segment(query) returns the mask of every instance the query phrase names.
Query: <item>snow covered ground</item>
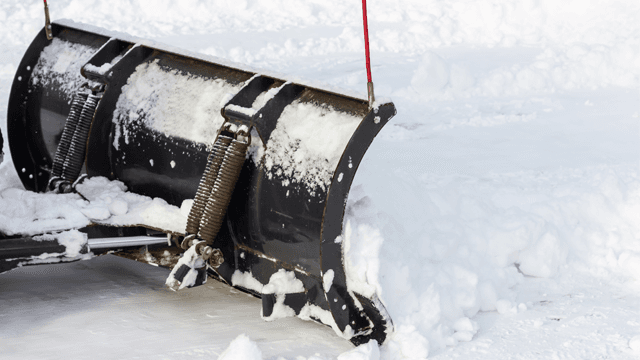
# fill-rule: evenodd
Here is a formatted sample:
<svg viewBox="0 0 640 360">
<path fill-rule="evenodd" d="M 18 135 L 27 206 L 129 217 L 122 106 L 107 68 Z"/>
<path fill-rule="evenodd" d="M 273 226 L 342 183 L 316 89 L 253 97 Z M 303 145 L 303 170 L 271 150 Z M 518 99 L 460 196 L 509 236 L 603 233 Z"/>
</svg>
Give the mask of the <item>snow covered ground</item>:
<svg viewBox="0 0 640 360">
<path fill-rule="evenodd" d="M 259 302 L 215 285 L 183 294 L 190 302 L 173 306 L 176 297 L 161 288 L 167 271 L 108 256 L 73 264 L 18 269 L 0 277 L 0 358 L 41 358 L 33 346 L 49 349 L 52 357 L 157 358 L 216 357 L 229 347 L 224 359 L 243 353 L 245 359 L 392 359 L 449 358 L 494 359 L 631 359 L 640 357 L 640 21 L 640 2 L 629 0 L 576 1 L 460 0 L 369 0 L 373 76 L 377 95 L 392 98 L 399 112 L 374 141 L 358 171 L 350 196 L 344 237 L 349 240 L 347 264 L 356 283 L 378 293 L 394 320 L 395 332 L 379 351 L 367 345 L 342 355 L 352 347 L 320 325 L 288 319 L 262 325 L 257 315 Z M 51 18 L 68 18 L 222 58 L 362 92 L 366 91 L 360 1 L 229 0 L 203 1 L 50 1 Z M 0 109 L 6 109 L 12 79 L 22 55 L 43 23 L 42 4 L 36 0 L 0 2 Z M 8 155 L 0 168 L 0 189 L 20 186 Z M 245 323 L 241 301 L 254 302 Z M 229 316 L 219 321 L 206 315 Z M 229 313 L 209 314 L 211 308 Z M 7 138 L 4 120 L 0 129 Z"/>
</svg>

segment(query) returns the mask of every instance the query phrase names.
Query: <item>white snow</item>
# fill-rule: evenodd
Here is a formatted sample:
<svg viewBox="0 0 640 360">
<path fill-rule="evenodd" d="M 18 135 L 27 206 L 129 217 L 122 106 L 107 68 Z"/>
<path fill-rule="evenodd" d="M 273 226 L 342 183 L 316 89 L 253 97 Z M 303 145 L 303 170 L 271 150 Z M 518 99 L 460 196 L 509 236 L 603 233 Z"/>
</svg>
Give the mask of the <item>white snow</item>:
<svg viewBox="0 0 640 360">
<path fill-rule="evenodd" d="M 186 221 L 187 217 L 182 210 L 169 204 L 161 198 L 151 198 L 132 193 L 126 191 L 126 187 L 121 181 L 110 181 L 103 177 L 92 177 L 77 186 L 78 192 L 90 201 L 89 203 L 83 202 L 76 202 L 83 210 L 87 209 L 103 214 L 101 218 L 92 218 L 92 220 L 109 225 L 132 225 L 139 224 L 154 228 L 167 230 L 177 233 L 183 233 L 186 227 Z"/>
<path fill-rule="evenodd" d="M 353 291 L 378 295 L 394 320 L 395 330 L 380 350 L 381 360 L 420 359 L 600 358 L 635 359 L 639 354 L 640 252 L 640 122 L 640 2 L 630 0 L 556 1 L 379 0 L 368 4 L 373 73 L 377 99 L 392 96 L 399 113 L 377 136 L 359 167 L 348 199 L 344 233 L 334 241 L 344 244 L 348 284 Z M 172 1 L 90 2 L 63 0 L 49 4 L 53 19 L 63 17 L 168 43 L 201 54 L 287 74 L 289 80 L 312 78 L 366 97 L 360 1 L 299 2 L 288 0 L 193 1 L 187 5 Z M 5 295 L 7 309 L 0 331 L 11 343 L 6 358 L 43 358 L 24 343 L 67 344 L 60 357 L 173 357 L 217 357 L 233 338 L 244 332 L 253 340 L 241 342 L 240 349 L 257 344 L 266 359 L 335 359 L 338 354 L 318 346 L 311 350 L 280 350 L 273 332 L 221 331 L 197 326 L 210 302 L 167 307 L 164 300 L 154 303 L 163 310 L 157 322 L 113 305 L 108 311 L 73 309 L 71 315 L 40 322 L 37 334 L 29 335 L 30 325 L 20 315 L 25 303 L 33 313 L 45 314 L 49 303 L 35 296 Z M 20 189 L 5 140 L 5 159 L 0 168 L 0 189 L 4 207 L 0 207 L 0 232 L 45 227 L 54 231 L 64 224 L 89 222 L 79 209 L 92 212 L 89 205 L 71 205 L 79 199 L 34 197 Z M 11 82 L 25 49 L 42 25 L 42 6 L 34 3 L 9 1 L 0 3 L 3 56 L 0 60 L 0 109 L 7 106 Z M 116 336 L 123 328 L 105 323 L 116 314 L 139 325 L 126 328 L 130 339 L 152 339 L 153 346 L 138 340 L 125 355 L 112 347 L 103 348 L 88 335 L 97 330 L 86 323 L 87 310 L 106 336 Z M 288 172 L 310 192 L 334 175 L 315 165 L 332 159 L 309 157 Z M 168 347 L 165 320 L 176 330 L 193 328 L 194 332 L 183 336 L 196 351 Z M 313 154 L 313 149 L 296 149 L 294 139 L 281 152 L 264 154 L 296 165 L 296 153 Z M 84 284 L 69 283 L 64 290 L 49 289 L 52 296 L 78 295 Z M 100 295 L 113 287 L 99 271 L 93 284 Z M 135 123 L 139 104 L 131 104 L 120 120 Z M 140 213 L 133 200 L 119 193 L 111 201 L 121 199 L 129 204 L 126 216 Z M 328 343 L 316 337 L 299 341 L 294 325 L 288 332 L 299 344 Z M 78 264 L 59 265 L 74 278 L 85 274 Z M 33 71 L 57 68 L 59 57 L 50 53 L 46 67 L 40 63 Z M 200 113 L 186 112 L 191 120 L 221 105 L 213 99 Z M 301 315 L 330 318 L 330 313 L 306 307 Z M 202 90 L 199 79 L 182 79 L 179 73 L 174 80 Z M 56 334 L 74 332 L 73 342 L 65 342 Z M 155 81 L 132 98 L 150 94 Z M 185 316 L 166 320 L 166 316 L 187 309 Z M 196 98 L 209 94 L 201 91 L 185 101 L 195 105 Z M 292 140 L 288 128 L 273 134 Z M 6 275 L 25 277 L 28 267 Z M 233 279 L 250 282 L 251 274 L 240 274 Z M 94 199 L 103 208 L 109 210 L 107 199 Z M 252 310 L 240 310 L 257 317 L 259 301 Z M 151 63 L 139 73 L 157 71 Z M 299 123 L 301 136 L 310 136 L 303 125 Z M 75 346 L 80 338 L 88 352 Z M 376 355 L 359 349 L 365 359 Z M 148 79 L 161 79 L 162 69 Z M 104 264 L 100 257 L 86 264 Z M 118 272 L 117 284 L 128 275 Z M 139 313 L 152 311 L 145 303 Z M 120 217 L 110 211 L 109 222 Z M 2 288 L 15 289 L 12 280 Z M 147 124 L 171 131 L 183 130 Z M 181 104 L 171 103 L 177 114 Z M 92 301 L 82 307 L 96 309 Z M 0 126 L 6 141 L 6 124 Z M 144 299 L 155 299 L 155 291 Z"/>
<path fill-rule="evenodd" d="M 90 64 L 86 64 L 85 69 L 98 74 L 100 75 L 104 75 L 105 74 L 111 69 L 113 65 L 117 64 L 124 56 L 125 55 L 118 55 L 111 61 L 103 64 L 99 66 L 97 66 Z"/>
<path fill-rule="evenodd" d="M 119 216 L 127 214 L 128 210 L 128 203 L 125 201 L 121 199 L 115 199 L 109 204 L 108 208 L 111 214 L 114 215 Z"/>
<path fill-rule="evenodd" d="M 380 360 L 379 344 L 374 340 L 370 340 L 368 343 L 361 345 L 350 351 L 344 353 L 338 356 L 337 360 Z"/>
<path fill-rule="evenodd" d="M 195 284 L 197 279 L 198 270 L 206 266 L 205 261 L 198 254 L 196 250 L 196 245 L 202 241 L 196 241 L 191 247 L 184 252 L 178 262 L 173 268 L 166 280 L 165 283 L 168 287 L 175 291 L 184 289 Z M 190 269 L 181 281 L 175 278 L 176 272 L 184 265 L 188 266 Z M 206 284 L 206 276 L 204 282 Z"/>
<path fill-rule="evenodd" d="M 263 286 L 262 293 L 265 294 L 280 294 L 299 293 L 304 292 L 304 287 L 303 282 L 296 278 L 295 273 L 291 271 L 287 271 L 284 269 L 280 269 L 271 276 L 268 284 Z"/>
<path fill-rule="evenodd" d="M 245 288 L 251 290 L 261 293 L 264 285 L 257 280 L 253 276 L 250 272 L 242 272 L 236 269 L 232 276 L 232 286 L 240 286 Z"/>
<path fill-rule="evenodd" d="M 87 80 L 81 76 L 80 69 L 91 57 L 97 49 L 91 47 L 54 38 L 49 45 L 44 48 L 34 68 L 30 79 L 33 84 L 46 84 L 55 83 L 57 88 L 61 89 L 70 101 L 77 90 Z"/>
<path fill-rule="evenodd" d="M 271 275 L 268 284 L 262 287 L 262 294 L 275 294 L 276 298 L 272 313 L 268 316 L 262 315 L 263 319 L 270 321 L 287 317 L 295 316 L 295 311 L 284 303 L 286 294 L 300 293 L 304 293 L 304 287 L 303 282 L 296 278 L 295 273 L 284 269 L 281 269 Z"/>
<path fill-rule="evenodd" d="M 347 277 L 347 282 L 348 288 L 355 292 L 369 297 L 376 293 L 380 296 L 382 289 L 378 282 L 378 277 L 380 266 L 380 249 L 384 240 L 378 228 L 366 224 L 358 225 L 357 223 L 356 216 L 349 217 L 344 226 L 343 236 L 341 236 L 344 255 L 344 266 Z M 358 208 L 364 204 L 362 202 L 349 209 L 348 215 L 359 212 Z M 364 241 L 354 241 L 357 235 L 359 239 L 367 239 Z M 366 213 L 364 208 L 363 212 L 358 214 Z M 365 205 L 367 200 L 364 198 Z"/>
<path fill-rule="evenodd" d="M 362 119 L 356 116 L 329 108 L 320 107 L 311 103 L 304 103 L 297 100 L 286 107 L 269 139 L 265 153 L 265 167 L 269 178 L 282 178 L 283 186 L 287 186 L 290 182 L 303 185 L 310 194 L 314 195 L 316 188 L 327 189 L 340 159 L 349 140 Z"/>
<path fill-rule="evenodd" d="M 169 136 L 178 137 L 200 143 L 210 144 L 214 141 L 218 130 L 224 121 L 220 111 L 225 102 L 227 94 L 237 92 L 239 87 L 218 79 L 208 79 L 174 70 L 161 68 L 157 59 L 152 62 L 139 65 L 123 87 L 122 93 L 117 102 L 113 120 L 117 125 L 113 144 L 117 149 L 122 137 L 125 144 L 130 142 L 131 132 L 143 126 Z"/>
<path fill-rule="evenodd" d="M 249 116 L 247 117 L 251 117 L 257 113 L 256 109 L 252 108 L 247 108 L 236 105 L 230 104 L 232 105 L 227 105 L 227 109 L 231 110 L 236 111 L 243 114 Z"/>
<path fill-rule="evenodd" d="M 65 256 L 70 258 L 77 257 L 82 249 L 87 243 L 87 235 L 78 231 L 74 229 L 54 234 L 45 234 L 33 237 L 32 239 L 38 241 L 57 241 L 61 245 L 65 246 L 66 250 L 64 254 Z"/>
<path fill-rule="evenodd" d="M 91 222 L 82 212 L 77 202 L 81 200 L 78 195 L 72 194 L 57 195 L 51 194 L 37 194 L 16 188 L 6 188 L 0 192 L 0 232 L 8 235 L 21 234 L 30 235 L 53 231 L 60 231 L 87 226 Z"/>
<path fill-rule="evenodd" d="M 323 287 L 326 293 L 327 292 L 328 292 L 331 287 L 333 283 L 334 277 L 335 275 L 333 270 L 329 269 L 326 273 L 323 274 Z"/>
<path fill-rule="evenodd" d="M 77 186 L 77 191 L 90 201 L 84 201 L 79 194 L 39 194 L 16 188 L 8 188 L 0 191 L 0 232 L 9 235 L 21 234 L 32 235 L 84 227 L 94 223 L 109 225 L 130 226 L 141 225 L 153 228 L 169 230 L 175 233 L 184 233 L 187 216 L 178 208 L 159 198 L 154 199 L 125 191 L 126 187 L 121 181 L 110 181 L 103 177 L 92 177 Z"/>
<path fill-rule="evenodd" d="M 237 337 L 230 343 L 228 348 L 218 357 L 218 360 L 263 360 L 262 353 L 257 344 L 251 340 L 244 334 L 242 334 Z"/>
<path fill-rule="evenodd" d="M 635 336 L 629 340 L 629 347 L 633 350 L 639 353 L 640 353 L 640 335 L 637 335 Z"/>
</svg>

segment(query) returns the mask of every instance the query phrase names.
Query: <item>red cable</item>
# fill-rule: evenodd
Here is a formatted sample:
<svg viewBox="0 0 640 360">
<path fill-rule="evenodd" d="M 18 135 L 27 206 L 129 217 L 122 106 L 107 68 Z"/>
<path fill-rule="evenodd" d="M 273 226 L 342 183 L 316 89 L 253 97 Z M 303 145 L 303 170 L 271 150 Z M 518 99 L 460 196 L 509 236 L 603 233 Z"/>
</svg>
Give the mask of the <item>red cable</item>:
<svg viewBox="0 0 640 360">
<path fill-rule="evenodd" d="M 368 36 L 367 12 L 366 7 L 366 0 L 362 0 L 363 8 L 363 12 L 364 34 L 365 46 L 366 66 L 368 82 L 371 83 L 372 79 L 370 65 L 369 41 Z"/>
</svg>

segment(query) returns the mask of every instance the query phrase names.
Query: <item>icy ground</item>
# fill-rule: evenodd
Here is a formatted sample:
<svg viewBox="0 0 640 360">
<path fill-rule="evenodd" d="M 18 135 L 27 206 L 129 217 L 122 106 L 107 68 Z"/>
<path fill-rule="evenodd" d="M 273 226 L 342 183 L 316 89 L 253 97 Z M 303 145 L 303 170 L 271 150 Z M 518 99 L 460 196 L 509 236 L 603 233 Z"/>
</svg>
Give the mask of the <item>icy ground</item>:
<svg viewBox="0 0 640 360">
<path fill-rule="evenodd" d="M 359 170 L 350 196 L 344 237 L 349 245 L 347 260 L 354 285 L 379 294 L 395 322 L 395 332 L 380 350 L 368 345 L 338 356 L 352 347 L 325 327 L 291 318 L 263 324 L 258 317 L 259 302 L 215 284 L 177 295 L 162 288 L 167 271 L 108 256 L 74 264 L 17 269 L 0 277 L 0 358 L 184 358 L 189 357 L 214 358 L 232 359 L 234 354 L 246 359 L 418 359 L 422 358 L 507 359 L 632 359 L 640 357 L 640 87 L 640 2 L 632 0 L 564 1 L 481 0 L 477 1 L 369 0 L 373 74 L 377 95 L 392 98 L 399 112 L 374 141 Z M 360 1 L 229 0 L 205 1 L 49 1 L 52 17 L 72 19 L 251 65 L 363 92 L 366 88 L 362 50 Z M 0 109 L 6 109 L 12 79 L 23 53 L 43 24 L 41 1 L 0 2 Z M 0 167 L 0 189 L 20 186 L 8 156 Z"/>
</svg>

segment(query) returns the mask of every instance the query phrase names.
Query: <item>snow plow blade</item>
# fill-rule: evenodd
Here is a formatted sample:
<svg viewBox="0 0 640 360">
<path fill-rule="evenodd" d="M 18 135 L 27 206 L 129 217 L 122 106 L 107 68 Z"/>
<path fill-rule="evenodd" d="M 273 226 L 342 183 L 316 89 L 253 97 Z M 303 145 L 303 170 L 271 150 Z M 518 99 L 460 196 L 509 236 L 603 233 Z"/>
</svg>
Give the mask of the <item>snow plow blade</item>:
<svg viewBox="0 0 640 360">
<path fill-rule="evenodd" d="M 216 265 L 207 265 L 208 274 L 239 289 L 263 298 L 262 316 L 268 320 L 287 314 L 322 322 L 356 345 L 374 339 L 382 345 L 393 324 L 378 298 L 365 297 L 348 288 L 340 238 L 346 201 L 357 168 L 374 137 L 397 111 L 391 101 L 369 107 L 367 99 L 317 87 L 209 58 L 80 24 L 64 21 L 52 24 L 53 40 L 47 40 L 44 30 L 35 38 L 20 64 L 12 88 L 8 110 L 8 138 L 13 163 L 26 189 L 34 191 L 67 191 L 80 172 L 122 181 L 132 193 L 161 198 L 174 206 L 195 198 L 189 220 L 198 206 L 198 193 L 210 168 L 231 185 L 220 216 L 219 229 L 207 244 L 219 251 Z M 227 135 L 231 142 L 244 140 L 245 150 L 237 153 L 238 175 L 230 180 L 226 178 L 226 155 L 218 157 L 223 164 L 215 165 L 218 140 Z M 195 225 L 204 223 L 211 202 L 212 182 L 207 190 Z M 279 288 L 269 281 L 285 274 L 289 282 L 301 285 L 295 290 Z M 175 239 L 185 249 L 198 243 L 183 240 L 190 230 Z"/>
</svg>

